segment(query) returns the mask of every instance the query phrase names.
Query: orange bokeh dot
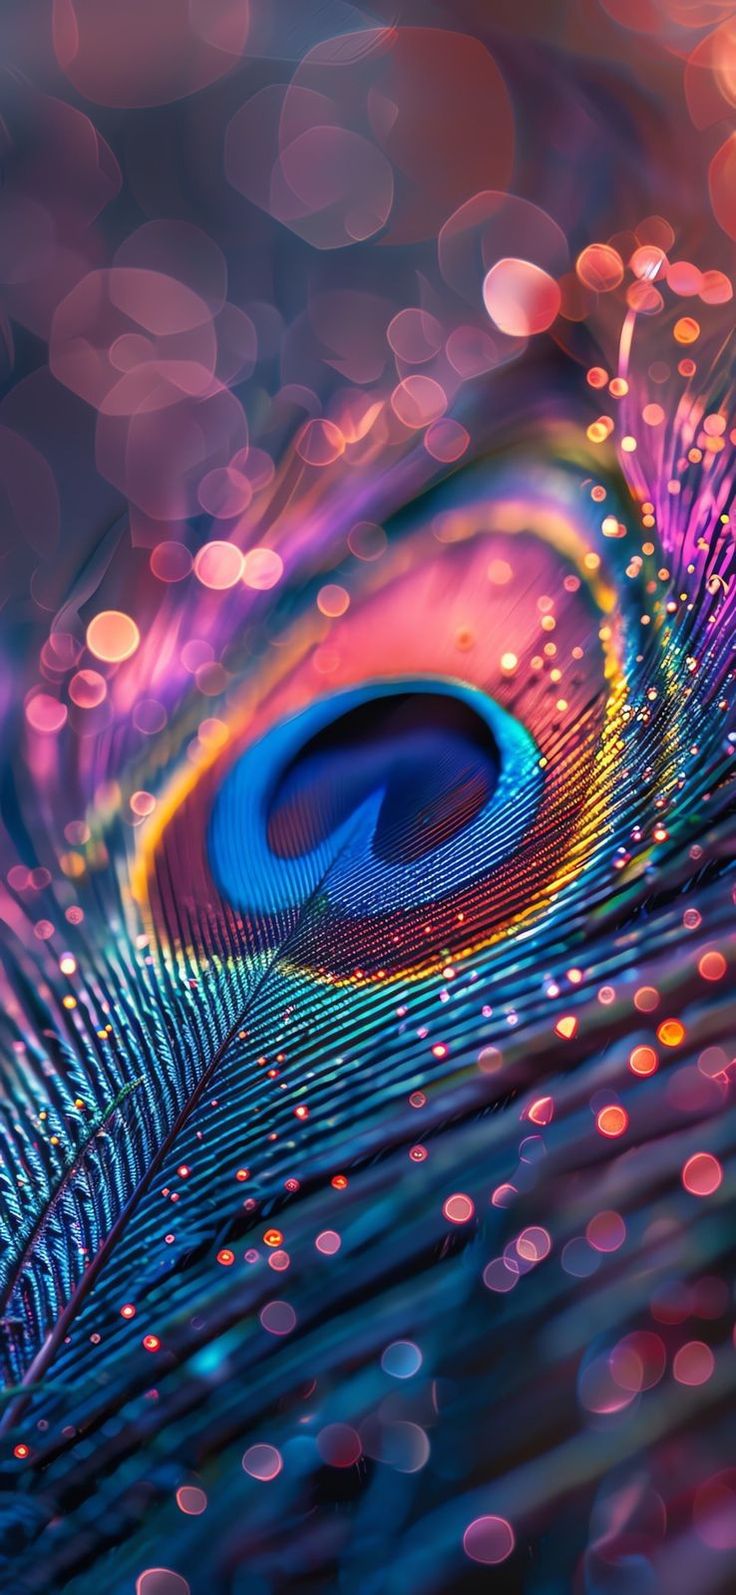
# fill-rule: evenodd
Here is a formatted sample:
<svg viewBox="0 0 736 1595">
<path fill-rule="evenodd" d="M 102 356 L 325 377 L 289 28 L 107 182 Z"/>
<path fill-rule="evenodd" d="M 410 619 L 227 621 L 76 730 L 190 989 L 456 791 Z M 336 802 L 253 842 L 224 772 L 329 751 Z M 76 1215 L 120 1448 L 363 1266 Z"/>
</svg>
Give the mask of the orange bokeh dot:
<svg viewBox="0 0 736 1595">
<path fill-rule="evenodd" d="M 666 1019 L 659 1024 L 657 1031 L 657 1037 L 662 1044 L 669 1047 L 675 1047 L 681 1044 L 685 1037 L 685 1027 L 678 1019 Z"/>
<path fill-rule="evenodd" d="M 107 610 L 101 612 L 91 620 L 87 628 L 86 636 L 87 648 L 98 658 L 109 663 L 120 663 L 130 658 L 136 651 L 140 643 L 140 633 L 134 620 L 124 612 L 113 610 Z"/>
<path fill-rule="evenodd" d="M 629 1058 L 629 1065 L 633 1073 L 644 1076 L 650 1075 L 656 1071 L 658 1064 L 657 1055 L 653 1048 L 647 1045 L 638 1045 L 632 1049 Z"/>
<path fill-rule="evenodd" d="M 337 618 L 343 615 L 349 607 L 350 599 L 346 590 L 341 585 L 329 583 L 320 589 L 317 599 L 317 606 L 321 613 L 329 618 Z"/>
<path fill-rule="evenodd" d="M 659 992 L 655 987 L 643 986 L 636 991 L 634 998 L 634 1004 L 639 1012 L 652 1012 L 659 1006 L 660 998 Z"/>
<path fill-rule="evenodd" d="M 673 330 L 673 334 L 676 341 L 682 344 L 689 344 L 695 342 L 700 335 L 700 324 L 692 317 L 686 316 L 679 319 L 676 323 Z"/>
<path fill-rule="evenodd" d="M 628 1127 L 629 1119 L 626 1110 L 618 1105 L 612 1104 L 605 1107 L 598 1112 L 596 1120 L 597 1127 L 600 1133 L 609 1138 L 615 1138 L 621 1136 Z"/>
<path fill-rule="evenodd" d="M 702 1152 L 693 1155 L 686 1162 L 682 1170 L 682 1182 L 685 1189 L 691 1194 L 701 1197 L 713 1194 L 721 1185 L 723 1178 L 723 1171 L 719 1160 L 711 1154 Z"/>
<path fill-rule="evenodd" d="M 609 437 L 614 428 L 614 423 L 611 417 L 603 415 L 590 424 L 586 430 L 586 434 L 590 441 L 597 443 L 602 443 Z"/>
<path fill-rule="evenodd" d="M 702 978 L 709 981 L 717 981 L 723 978 L 727 970 L 726 959 L 720 951 L 712 950 L 704 953 L 700 958 L 698 964 L 698 971 Z"/>
<path fill-rule="evenodd" d="M 597 292 L 607 292 L 617 288 L 623 279 L 624 271 L 623 261 L 617 250 L 606 244 L 591 244 L 582 250 L 576 261 L 576 271 L 581 281 L 589 288 Z"/>
<path fill-rule="evenodd" d="M 563 1015 L 557 1021 L 554 1028 L 556 1033 L 560 1038 L 568 1040 L 574 1039 L 577 1034 L 579 1027 L 579 1021 L 576 1015 Z"/>
</svg>

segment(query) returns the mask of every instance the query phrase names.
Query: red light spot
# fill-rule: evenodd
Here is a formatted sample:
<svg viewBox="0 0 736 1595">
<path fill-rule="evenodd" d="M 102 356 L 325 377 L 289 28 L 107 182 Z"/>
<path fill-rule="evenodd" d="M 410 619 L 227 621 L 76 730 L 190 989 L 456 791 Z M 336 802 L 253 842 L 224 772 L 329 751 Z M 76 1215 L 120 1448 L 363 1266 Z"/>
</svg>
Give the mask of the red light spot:
<svg viewBox="0 0 736 1595">
<path fill-rule="evenodd" d="M 599 1133 L 608 1138 L 615 1138 L 621 1136 L 628 1127 L 629 1118 L 625 1109 L 617 1105 L 612 1104 L 601 1109 L 597 1115 L 596 1122 Z"/>
<path fill-rule="evenodd" d="M 548 1096 L 536 1100 L 530 1107 L 527 1114 L 528 1119 L 534 1123 L 543 1126 L 548 1124 L 552 1121 L 554 1114 L 554 1103 L 552 1098 Z"/>
<path fill-rule="evenodd" d="M 245 1453 L 242 1459 L 242 1464 L 244 1471 L 254 1478 L 262 1482 L 270 1482 L 281 1472 L 283 1465 L 281 1454 L 276 1447 L 262 1443 L 251 1446 Z"/>
<path fill-rule="evenodd" d="M 472 1199 L 464 1193 L 455 1193 L 447 1198 L 442 1209 L 444 1217 L 449 1221 L 456 1224 L 462 1224 L 467 1222 L 473 1217 L 475 1209 Z"/>
<path fill-rule="evenodd" d="M 340 1468 L 348 1468 L 356 1464 L 362 1453 L 362 1445 L 359 1434 L 350 1426 L 341 1423 L 329 1424 L 319 1432 L 316 1442 L 322 1460 L 329 1466 Z"/>
<path fill-rule="evenodd" d="M 682 1171 L 682 1182 L 685 1189 L 695 1196 L 703 1197 L 713 1194 L 721 1185 L 723 1178 L 723 1171 L 719 1160 L 711 1154 L 704 1152 L 693 1154 L 686 1162 Z"/>
<path fill-rule="evenodd" d="M 475 1562 L 491 1566 L 499 1564 L 508 1558 L 515 1546 L 515 1535 L 510 1523 L 504 1518 L 496 1516 L 482 1516 L 472 1521 L 467 1527 L 463 1536 L 463 1548 L 467 1556 Z"/>
<path fill-rule="evenodd" d="M 698 967 L 699 973 L 703 979 L 714 982 L 720 980 L 726 974 L 727 966 L 725 957 L 718 950 L 712 950 L 704 953 L 699 960 Z"/>
<path fill-rule="evenodd" d="M 610 245 L 603 243 L 592 243 L 583 249 L 576 261 L 576 272 L 581 281 L 589 288 L 597 292 L 609 292 L 614 289 L 622 282 L 624 274 L 623 260 L 617 251 Z"/>
<path fill-rule="evenodd" d="M 160 1349 L 161 1342 L 159 1337 L 154 1334 L 148 1334 L 143 1337 L 142 1344 L 145 1349 L 150 1352 L 154 1352 Z"/>
<path fill-rule="evenodd" d="M 223 1266 L 231 1266 L 235 1260 L 235 1256 L 232 1250 L 225 1248 L 217 1252 L 217 1262 Z"/>
<path fill-rule="evenodd" d="M 657 1053 L 649 1045 L 640 1045 L 633 1048 L 629 1058 L 629 1067 L 636 1075 L 646 1076 L 655 1072 L 658 1065 Z"/>
<path fill-rule="evenodd" d="M 707 1382 L 713 1373 L 715 1364 L 712 1350 L 703 1341 L 690 1341 L 678 1349 L 673 1360 L 673 1374 L 678 1383 L 689 1386 L 697 1386 Z"/>
<path fill-rule="evenodd" d="M 593 1249 L 601 1253 L 612 1253 L 619 1249 L 626 1239 L 626 1226 L 621 1216 L 614 1210 L 604 1210 L 593 1216 L 586 1226 L 586 1238 Z"/>
</svg>

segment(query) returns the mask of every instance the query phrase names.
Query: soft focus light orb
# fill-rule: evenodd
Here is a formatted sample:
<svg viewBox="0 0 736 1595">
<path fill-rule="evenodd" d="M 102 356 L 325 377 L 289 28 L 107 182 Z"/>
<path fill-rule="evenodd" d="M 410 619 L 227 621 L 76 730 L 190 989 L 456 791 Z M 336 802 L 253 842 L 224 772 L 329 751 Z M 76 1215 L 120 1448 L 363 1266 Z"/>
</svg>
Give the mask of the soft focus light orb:
<svg viewBox="0 0 736 1595">
<path fill-rule="evenodd" d="M 62 728 L 66 721 L 68 713 L 66 706 L 50 694 L 40 692 L 28 698 L 25 707 L 25 713 L 28 723 L 34 730 L 46 734 L 55 734 Z"/>
<path fill-rule="evenodd" d="M 184 544 L 175 540 L 163 540 L 152 549 L 150 556 L 150 567 L 153 574 L 158 580 L 167 583 L 176 583 L 185 579 L 192 570 L 193 561 L 190 553 Z"/>
<path fill-rule="evenodd" d="M 199 1487 L 186 1485 L 180 1487 L 177 1491 L 176 1497 L 179 1508 L 185 1515 L 197 1516 L 202 1514 L 208 1505 L 206 1492 Z"/>
<path fill-rule="evenodd" d="M 714 1370 L 715 1362 L 712 1350 L 705 1342 L 693 1340 L 678 1348 L 673 1359 L 673 1375 L 678 1384 L 695 1387 L 705 1383 L 710 1379 Z"/>
<path fill-rule="evenodd" d="M 628 1115 L 625 1109 L 619 1105 L 611 1104 L 601 1109 L 597 1115 L 596 1122 L 599 1133 L 608 1138 L 616 1138 L 623 1135 L 628 1125 Z"/>
<path fill-rule="evenodd" d="M 243 564 L 242 579 L 245 585 L 254 590 L 267 590 L 277 585 L 283 573 L 284 566 L 280 555 L 274 550 L 264 547 L 254 547 L 246 553 Z"/>
<path fill-rule="evenodd" d="M 278 1476 L 283 1467 L 283 1460 L 278 1448 L 266 1443 L 260 1443 L 249 1447 L 244 1454 L 242 1460 L 243 1469 L 253 1478 L 263 1482 L 270 1482 Z"/>
<path fill-rule="evenodd" d="M 190 1595 L 190 1586 L 187 1580 L 181 1575 L 170 1569 L 163 1567 L 153 1567 L 145 1570 L 138 1575 L 135 1587 L 136 1595 Z"/>
<path fill-rule="evenodd" d="M 168 104 L 202 89 L 231 70 L 245 45 L 251 8 L 246 0 L 138 0 L 53 0 L 53 46 L 58 64 L 81 95 L 103 106 L 136 107 Z"/>
<path fill-rule="evenodd" d="M 305 464 L 320 468 L 332 465 L 345 451 L 345 438 L 339 427 L 329 419 L 319 418 L 306 422 L 296 440 L 296 451 Z"/>
<path fill-rule="evenodd" d="M 487 1515 L 475 1519 L 468 1525 L 463 1536 L 463 1547 L 467 1556 L 476 1562 L 487 1565 L 496 1565 L 506 1560 L 511 1554 L 515 1545 L 515 1535 L 510 1523 L 503 1516 Z"/>
<path fill-rule="evenodd" d="M 337 1232 L 328 1229 L 320 1232 L 315 1241 L 316 1248 L 323 1256 L 332 1256 L 337 1254 L 341 1247 L 341 1238 Z"/>
<path fill-rule="evenodd" d="M 543 269 L 526 260 L 505 258 L 498 261 L 488 272 L 483 285 L 483 298 L 487 312 L 498 329 L 510 336 L 525 337 L 547 330 L 554 322 L 560 310 L 561 292 L 557 282 Z"/>
<path fill-rule="evenodd" d="M 234 544 L 219 540 L 212 540 L 200 549 L 194 560 L 194 570 L 197 578 L 203 586 L 219 591 L 231 588 L 241 579 L 244 569 L 244 559 L 242 553 Z"/>
<path fill-rule="evenodd" d="M 350 1468 L 358 1462 L 362 1453 L 362 1443 L 359 1435 L 355 1429 L 345 1423 L 334 1423 L 323 1427 L 317 1436 L 317 1448 L 322 1459 L 327 1465 L 338 1468 Z"/>
<path fill-rule="evenodd" d="M 385 1348 L 381 1358 L 381 1368 L 393 1378 L 404 1380 L 413 1377 L 419 1370 L 422 1364 L 422 1354 L 418 1346 L 413 1341 L 394 1341 Z"/>
<path fill-rule="evenodd" d="M 713 1194 L 723 1182 L 723 1171 L 719 1160 L 711 1154 L 703 1152 L 692 1155 L 686 1162 L 682 1171 L 682 1182 L 685 1189 L 692 1194 L 701 1197 Z"/>
<path fill-rule="evenodd" d="M 391 396 L 391 405 L 395 414 L 402 424 L 411 430 L 419 430 L 438 420 L 443 414 L 447 406 L 447 396 L 442 386 L 433 378 L 420 374 L 413 374 L 402 380 L 395 388 Z"/>
<path fill-rule="evenodd" d="M 583 249 L 576 260 L 576 273 L 584 285 L 596 292 L 609 292 L 616 288 L 623 280 L 624 270 L 623 260 L 617 250 L 606 244 L 594 243 Z"/>
<path fill-rule="evenodd" d="M 320 612 L 327 618 L 338 618 L 347 612 L 350 601 L 349 595 L 343 586 L 335 583 L 327 583 L 320 589 L 317 599 L 317 606 Z"/>
<path fill-rule="evenodd" d="M 454 1193 L 445 1200 L 442 1210 L 444 1217 L 450 1222 L 456 1224 L 463 1224 L 469 1221 L 474 1215 L 475 1207 L 471 1198 L 464 1193 Z"/>
<path fill-rule="evenodd" d="M 119 663 L 127 660 L 135 653 L 140 643 L 140 635 L 137 625 L 130 615 L 118 610 L 106 610 L 101 612 L 92 619 L 87 627 L 86 640 L 89 651 L 102 661 L 110 663 Z"/>
<path fill-rule="evenodd" d="M 96 670 L 85 668 L 75 673 L 70 682 L 68 690 L 71 701 L 78 707 L 82 709 L 91 709 L 100 705 L 105 699 L 107 692 L 107 684 L 104 677 Z"/>
</svg>

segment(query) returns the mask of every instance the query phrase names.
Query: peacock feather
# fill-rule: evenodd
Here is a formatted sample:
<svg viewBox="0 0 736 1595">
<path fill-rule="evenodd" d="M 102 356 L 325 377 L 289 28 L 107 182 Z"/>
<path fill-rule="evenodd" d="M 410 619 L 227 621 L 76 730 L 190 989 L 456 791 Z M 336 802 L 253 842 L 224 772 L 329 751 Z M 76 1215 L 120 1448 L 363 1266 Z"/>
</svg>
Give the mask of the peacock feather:
<svg viewBox="0 0 736 1595">
<path fill-rule="evenodd" d="M 732 1093 L 734 647 L 732 203 L 717 151 L 705 207 L 700 130 L 729 115 L 729 10 L 652 0 L 645 23 L 624 0 L 533 8 L 528 30 L 501 7 L 380 8 L 134 5 L 62 0 L 42 48 L 22 6 L 7 8 L 18 63 L 5 82 L 3 301 L 7 330 L 0 465 L 9 597 L 3 627 L 0 940 L 0 1320 L 4 1386 L 0 1428 L 0 1566 L 7 1595 L 398 1595 L 501 1590 L 513 1595 L 727 1594 L 734 1580 Z"/>
</svg>

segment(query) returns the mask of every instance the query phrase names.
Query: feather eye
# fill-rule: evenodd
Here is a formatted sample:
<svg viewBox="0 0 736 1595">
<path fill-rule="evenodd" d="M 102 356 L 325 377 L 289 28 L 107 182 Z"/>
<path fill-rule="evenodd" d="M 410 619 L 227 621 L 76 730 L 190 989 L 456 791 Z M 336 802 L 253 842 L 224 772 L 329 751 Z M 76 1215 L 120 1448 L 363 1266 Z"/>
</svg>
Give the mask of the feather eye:
<svg viewBox="0 0 736 1595">
<path fill-rule="evenodd" d="M 266 696 L 258 701 L 246 681 L 223 728 L 223 746 L 207 758 L 200 783 L 187 776 L 181 801 L 164 800 L 165 822 L 146 845 L 139 881 L 158 924 L 171 926 L 178 910 L 196 915 L 198 903 L 222 901 L 239 912 L 248 946 L 275 949 L 301 903 L 329 870 L 320 924 L 310 926 L 310 966 L 325 979 L 384 977 L 434 967 L 499 939 L 534 917 L 595 852 L 594 835 L 611 776 L 611 727 L 622 695 L 622 651 L 631 645 L 623 615 L 610 622 L 614 588 L 605 572 L 595 520 L 573 475 L 538 473 L 532 494 L 523 495 L 521 467 L 514 476 L 457 483 L 426 506 L 423 525 L 404 527 L 376 573 L 349 572 L 350 600 L 327 640 L 318 616 L 310 638 L 299 621 L 289 622 L 279 639 L 279 661 Z M 435 608 L 442 591 L 453 595 L 430 634 L 411 618 Z"/>
</svg>

